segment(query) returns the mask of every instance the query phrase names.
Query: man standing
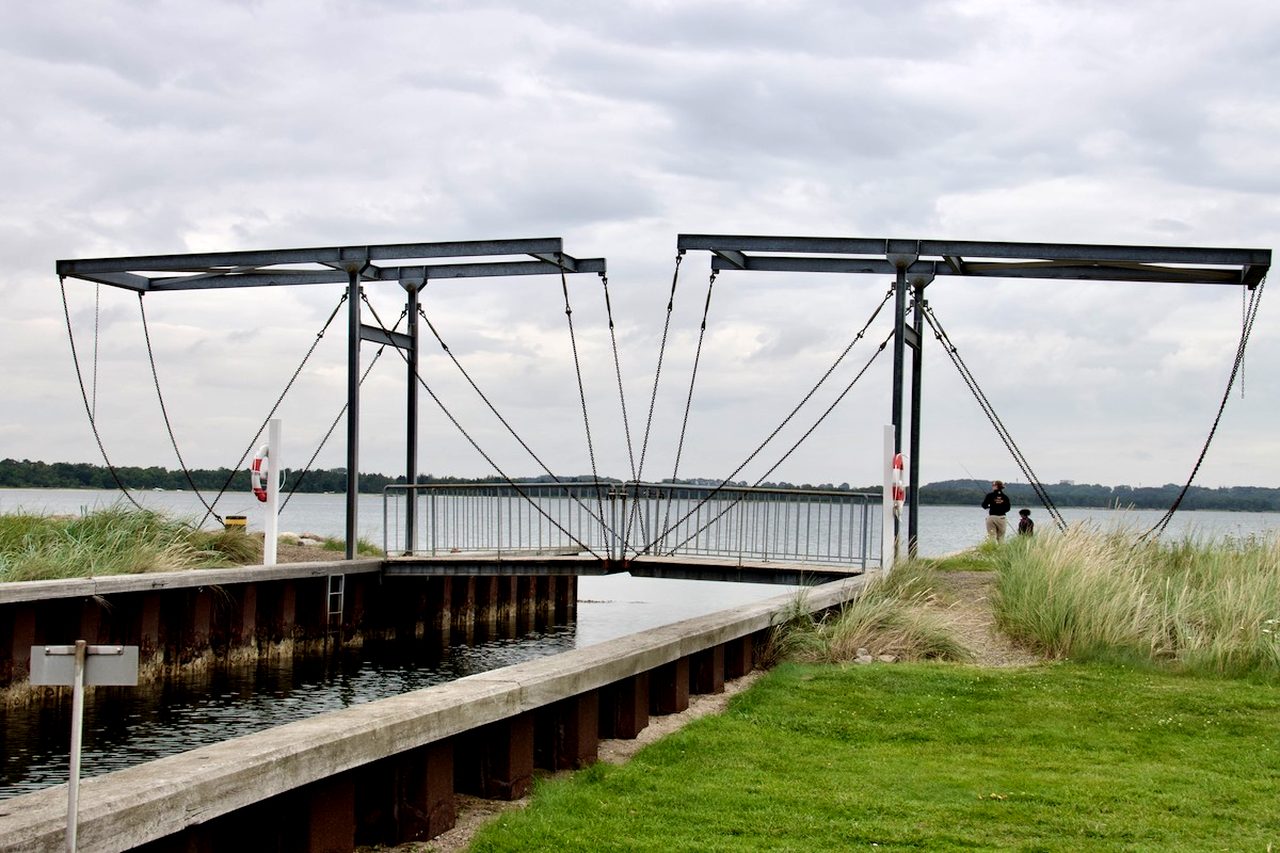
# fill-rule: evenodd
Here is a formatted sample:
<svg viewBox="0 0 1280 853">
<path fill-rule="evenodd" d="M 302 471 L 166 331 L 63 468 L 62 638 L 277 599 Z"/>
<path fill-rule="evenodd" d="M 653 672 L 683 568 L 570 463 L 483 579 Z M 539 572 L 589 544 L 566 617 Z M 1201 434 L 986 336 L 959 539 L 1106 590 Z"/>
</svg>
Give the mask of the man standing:
<svg viewBox="0 0 1280 853">
<path fill-rule="evenodd" d="M 992 483 L 992 491 L 985 496 L 981 504 L 982 508 L 988 510 L 988 516 L 986 520 L 986 531 L 989 538 L 994 537 L 997 542 L 1002 542 L 1006 531 L 1006 515 L 1011 507 L 1010 501 L 1003 491 L 1004 485 L 1002 481 L 997 480 Z"/>
</svg>

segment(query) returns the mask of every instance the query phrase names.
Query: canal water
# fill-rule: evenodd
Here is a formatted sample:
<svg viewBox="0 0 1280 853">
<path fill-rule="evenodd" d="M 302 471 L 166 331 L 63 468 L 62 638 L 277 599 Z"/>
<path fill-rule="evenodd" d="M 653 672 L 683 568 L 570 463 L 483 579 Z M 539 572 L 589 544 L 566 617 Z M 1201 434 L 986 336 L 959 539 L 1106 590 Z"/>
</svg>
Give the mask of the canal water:
<svg viewBox="0 0 1280 853">
<path fill-rule="evenodd" d="M 147 686 L 98 690 L 87 702 L 82 775 L 96 775 L 306 717 L 434 685 L 468 675 L 583 646 L 714 611 L 788 593 L 791 587 L 640 578 L 625 575 L 581 578 L 577 619 L 570 625 L 540 625 L 518 637 L 479 638 L 468 646 L 372 644 L 363 650 L 334 657 L 265 662 L 242 667 L 214 669 L 200 675 Z M 0 800 L 67 781 L 69 702 L 0 710 Z M 932 557 L 969 547 L 982 539 L 982 511 L 972 507 L 926 507 L 921 507 L 921 554 Z M 1280 529 L 1279 513 L 1188 512 L 1177 515 L 1169 533 L 1213 538 L 1275 535 Z M 119 498 L 118 492 L 91 490 L 0 490 L 0 512 L 76 513 L 114 504 Z M 342 495 L 296 495 L 282 515 L 281 529 L 330 536 L 343 536 L 345 509 Z M 1160 518 L 1160 511 L 1116 511 L 1063 509 L 1066 519 L 1144 530 Z M 199 519 L 203 510 L 193 494 L 182 492 L 147 492 L 136 495 L 148 507 Z M 362 497 L 359 535 L 378 544 L 382 539 L 382 506 L 378 496 Z M 237 497 L 219 512 L 248 514 L 251 528 L 261 526 L 253 499 Z"/>
</svg>

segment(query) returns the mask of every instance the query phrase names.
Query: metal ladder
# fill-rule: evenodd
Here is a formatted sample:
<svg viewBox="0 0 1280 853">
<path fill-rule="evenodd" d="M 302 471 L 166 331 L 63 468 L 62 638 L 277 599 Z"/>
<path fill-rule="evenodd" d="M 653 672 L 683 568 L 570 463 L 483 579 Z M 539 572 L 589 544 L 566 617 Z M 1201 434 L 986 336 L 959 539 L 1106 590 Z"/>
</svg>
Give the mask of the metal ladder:
<svg viewBox="0 0 1280 853">
<path fill-rule="evenodd" d="M 328 626 L 329 630 L 336 630 L 342 627 L 344 613 L 345 593 L 345 574 L 330 574 L 328 578 L 328 592 L 327 596 Z"/>
</svg>

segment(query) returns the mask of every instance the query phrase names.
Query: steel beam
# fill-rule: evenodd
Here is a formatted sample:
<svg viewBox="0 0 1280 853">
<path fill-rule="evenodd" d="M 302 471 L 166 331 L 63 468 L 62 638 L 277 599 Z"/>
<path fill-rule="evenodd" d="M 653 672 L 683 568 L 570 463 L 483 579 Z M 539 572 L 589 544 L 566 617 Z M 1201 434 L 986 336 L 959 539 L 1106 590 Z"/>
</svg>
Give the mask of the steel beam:
<svg viewBox="0 0 1280 853">
<path fill-rule="evenodd" d="M 348 354 L 347 454 L 347 483 L 345 528 L 346 538 L 345 556 L 348 561 L 356 558 L 358 523 L 359 469 L 359 425 L 361 314 L 360 303 L 361 281 L 359 269 L 353 266 L 349 273 Z"/>
</svg>

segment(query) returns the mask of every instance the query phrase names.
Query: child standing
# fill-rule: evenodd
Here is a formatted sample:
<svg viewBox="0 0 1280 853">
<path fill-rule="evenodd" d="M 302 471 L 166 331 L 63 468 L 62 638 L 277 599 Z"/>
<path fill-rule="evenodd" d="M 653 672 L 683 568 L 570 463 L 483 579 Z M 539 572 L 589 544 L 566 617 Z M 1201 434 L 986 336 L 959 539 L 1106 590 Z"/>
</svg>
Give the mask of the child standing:
<svg viewBox="0 0 1280 853">
<path fill-rule="evenodd" d="M 1034 521 L 1030 518 L 1031 510 L 1024 508 L 1019 511 L 1020 520 L 1019 521 L 1017 531 L 1019 535 L 1032 535 L 1034 532 Z"/>
</svg>

